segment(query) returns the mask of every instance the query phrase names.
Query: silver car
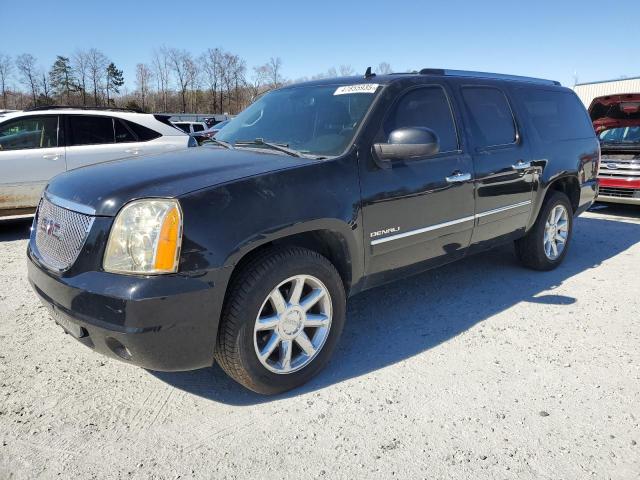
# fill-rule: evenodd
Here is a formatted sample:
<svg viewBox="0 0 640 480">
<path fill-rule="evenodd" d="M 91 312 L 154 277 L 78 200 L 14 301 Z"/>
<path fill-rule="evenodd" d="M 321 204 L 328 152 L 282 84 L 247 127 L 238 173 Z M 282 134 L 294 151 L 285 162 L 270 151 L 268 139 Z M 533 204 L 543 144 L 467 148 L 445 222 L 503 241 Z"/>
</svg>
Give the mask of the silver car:
<svg viewBox="0 0 640 480">
<path fill-rule="evenodd" d="M 51 178 L 65 171 L 92 164 L 150 153 L 156 153 L 196 146 L 197 142 L 171 124 L 167 117 L 114 109 L 52 108 L 0 113 L 0 206 L 0 216 L 28 214 L 34 211 L 44 188 Z"/>
</svg>

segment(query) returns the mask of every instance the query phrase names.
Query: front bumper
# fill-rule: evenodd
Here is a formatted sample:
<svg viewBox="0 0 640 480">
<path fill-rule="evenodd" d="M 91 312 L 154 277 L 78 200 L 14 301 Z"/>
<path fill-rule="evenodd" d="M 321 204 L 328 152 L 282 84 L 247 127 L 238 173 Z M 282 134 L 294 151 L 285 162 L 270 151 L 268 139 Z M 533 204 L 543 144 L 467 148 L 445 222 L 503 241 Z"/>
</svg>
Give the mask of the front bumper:
<svg viewBox="0 0 640 480">
<path fill-rule="evenodd" d="M 629 177 L 612 177 L 608 176 L 599 178 L 601 188 L 596 201 L 602 202 L 635 205 L 640 205 L 640 180 L 637 176 Z"/>
<path fill-rule="evenodd" d="M 82 343 L 100 353 L 150 370 L 169 371 L 191 370 L 212 365 L 218 323 L 227 280 L 226 269 L 211 271 L 196 278 L 182 275 L 167 275 L 147 277 L 120 275 L 97 271 L 90 271 L 67 277 L 56 274 L 45 268 L 29 247 L 28 254 L 28 275 L 30 283 L 57 322 Z"/>
</svg>

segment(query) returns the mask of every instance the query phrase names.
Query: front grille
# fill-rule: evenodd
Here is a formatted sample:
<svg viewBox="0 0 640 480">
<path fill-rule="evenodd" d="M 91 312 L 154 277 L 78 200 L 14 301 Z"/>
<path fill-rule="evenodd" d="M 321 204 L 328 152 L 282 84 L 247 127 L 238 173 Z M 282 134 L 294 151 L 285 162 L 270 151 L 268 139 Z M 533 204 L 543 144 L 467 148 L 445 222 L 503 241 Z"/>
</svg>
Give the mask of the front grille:
<svg viewBox="0 0 640 480">
<path fill-rule="evenodd" d="M 606 187 L 600 186 L 599 191 L 599 195 L 606 196 L 622 198 L 633 198 L 636 192 L 640 193 L 640 190 L 637 191 L 632 189 L 628 189 L 612 187 Z"/>
<path fill-rule="evenodd" d="M 37 220 L 35 242 L 39 255 L 46 265 L 56 270 L 62 271 L 71 267 L 76 260 L 84 244 L 95 217 L 63 208 L 43 197 L 37 211 Z"/>
<path fill-rule="evenodd" d="M 619 158 L 615 158 L 612 156 L 608 156 L 608 158 L 602 158 L 600 165 L 600 177 L 618 177 L 622 176 L 627 177 L 640 177 L 640 160 L 636 159 Z"/>
</svg>

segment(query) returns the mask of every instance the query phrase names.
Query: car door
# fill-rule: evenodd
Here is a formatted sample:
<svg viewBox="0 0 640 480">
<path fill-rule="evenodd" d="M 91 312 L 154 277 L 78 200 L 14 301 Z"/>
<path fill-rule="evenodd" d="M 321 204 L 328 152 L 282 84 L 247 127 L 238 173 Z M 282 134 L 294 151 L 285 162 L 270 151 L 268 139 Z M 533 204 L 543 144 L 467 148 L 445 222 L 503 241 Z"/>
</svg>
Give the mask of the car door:
<svg viewBox="0 0 640 480">
<path fill-rule="evenodd" d="M 497 243 L 505 241 L 522 233 L 528 224 L 531 213 L 534 170 L 531 164 L 531 153 L 519 127 L 510 102 L 504 89 L 491 85 L 461 85 L 460 91 L 467 130 L 470 141 L 476 177 L 476 224 L 472 240 L 472 250 L 487 248 Z"/>
<path fill-rule="evenodd" d="M 14 210 L 29 209 L 37 206 L 41 194 L 48 181 L 54 176 L 65 171 L 65 150 L 60 144 L 59 115 L 28 115 L 6 121 L 0 125 L 0 190 L 0 210 Z"/>
<path fill-rule="evenodd" d="M 97 115 L 66 115 L 66 152 L 67 168 L 70 170 L 84 166 L 107 161 L 134 156 L 140 153 L 139 145 L 134 142 L 116 142 L 116 130 L 121 140 L 126 140 L 126 136 L 130 135 L 117 120 L 109 116 Z"/>
<path fill-rule="evenodd" d="M 464 151 L 457 132 L 456 119 L 448 90 L 444 84 L 425 84 L 411 87 L 399 94 L 389 109 L 375 138 L 375 142 L 386 142 L 392 130 L 405 127 L 425 127 L 434 131 L 439 138 L 440 150 L 438 154 L 429 157 L 396 162 L 389 168 L 380 168 L 369 148 L 361 152 L 360 170 L 365 241 L 368 248 L 366 271 L 372 283 L 380 283 L 405 273 L 407 268 L 419 270 L 461 257 L 469 244 L 474 222 L 474 193 L 472 159 Z"/>
</svg>

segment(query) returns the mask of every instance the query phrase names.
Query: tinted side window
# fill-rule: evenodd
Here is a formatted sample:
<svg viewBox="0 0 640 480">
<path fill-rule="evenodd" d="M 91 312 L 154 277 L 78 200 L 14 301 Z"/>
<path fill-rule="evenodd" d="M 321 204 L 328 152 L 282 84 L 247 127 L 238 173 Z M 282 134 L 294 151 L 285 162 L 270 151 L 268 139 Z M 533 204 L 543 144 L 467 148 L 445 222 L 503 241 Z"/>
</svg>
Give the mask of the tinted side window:
<svg viewBox="0 0 640 480">
<path fill-rule="evenodd" d="M 194 132 L 199 132 L 204 130 L 204 129 L 203 125 L 197 124 L 193 124 L 193 128 Z"/>
<path fill-rule="evenodd" d="M 161 134 L 151 129 L 130 121 L 122 120 L 129 128 L 130 130 L 134 132 L 138 139 L 138 141 L 148 141 L 157 138 L 161 136 Z"/>
<path fill-rule="evenodd" d="M 470 119 L 470 126 L 476 146 L 482 148 L 493 146 L 510 144 L 515 142 L 516 130 L 510 106 L 503 92 L 495 88 L 489 87 L 466 87 L 462 89 L 462 94 L 468 110 Z"/>
<path fill-rule="evenodd" d="M 535 130 L 543 141 L 554 141 L 593 137 L 594 133 L 592 124 L 587 115 L 585 108 L 576 96 L 569 92 L 545 90 L 541 89 L 524 88 L 518 89 L 517 93 L 528 115 Z"/>
<path fill-rule="evenodd" d="M 385 121 L 384 130 L 387 137 L 395 129 L 406 127 L 425 127 L 435 131 L 440 139 L 440 152 L 454 151 L 458 149 L 458 142 L 455 125 L 449 103 L 444 90 L 440 87 L 424 87 L 411 90 L 401 98 Z"/>
<path fill-rule="evenodd" d="M 58 147 L 58 116 L 41 116 L 39 117 L 31 117 L 21 118 L 6 122 L 0 126 L 0 151 L 7 150 L 31 149 Z"/>
<path fill-rule="evenodd" d="M 118 119 L 114 119 L 115 139 L 116 143 L 136 142 L 137 139 L 133 132 L 124 124 L 122 120 Z"/>
<path fill-rule="evenodd" d="M 190 131 L 189 124 L 181 123 L 175 123 L 174 125 L 186 133 L 190 133 Z"/>
<path fill-rule="evenodd" d="M 76 115 L 68 117 L 70 137 L 69 142 L 69 146 L 104 144 L 111 144 L 115 142 L 113 121 L 112 118 L 104 116 L 92 116 Z"/>
</svg>

